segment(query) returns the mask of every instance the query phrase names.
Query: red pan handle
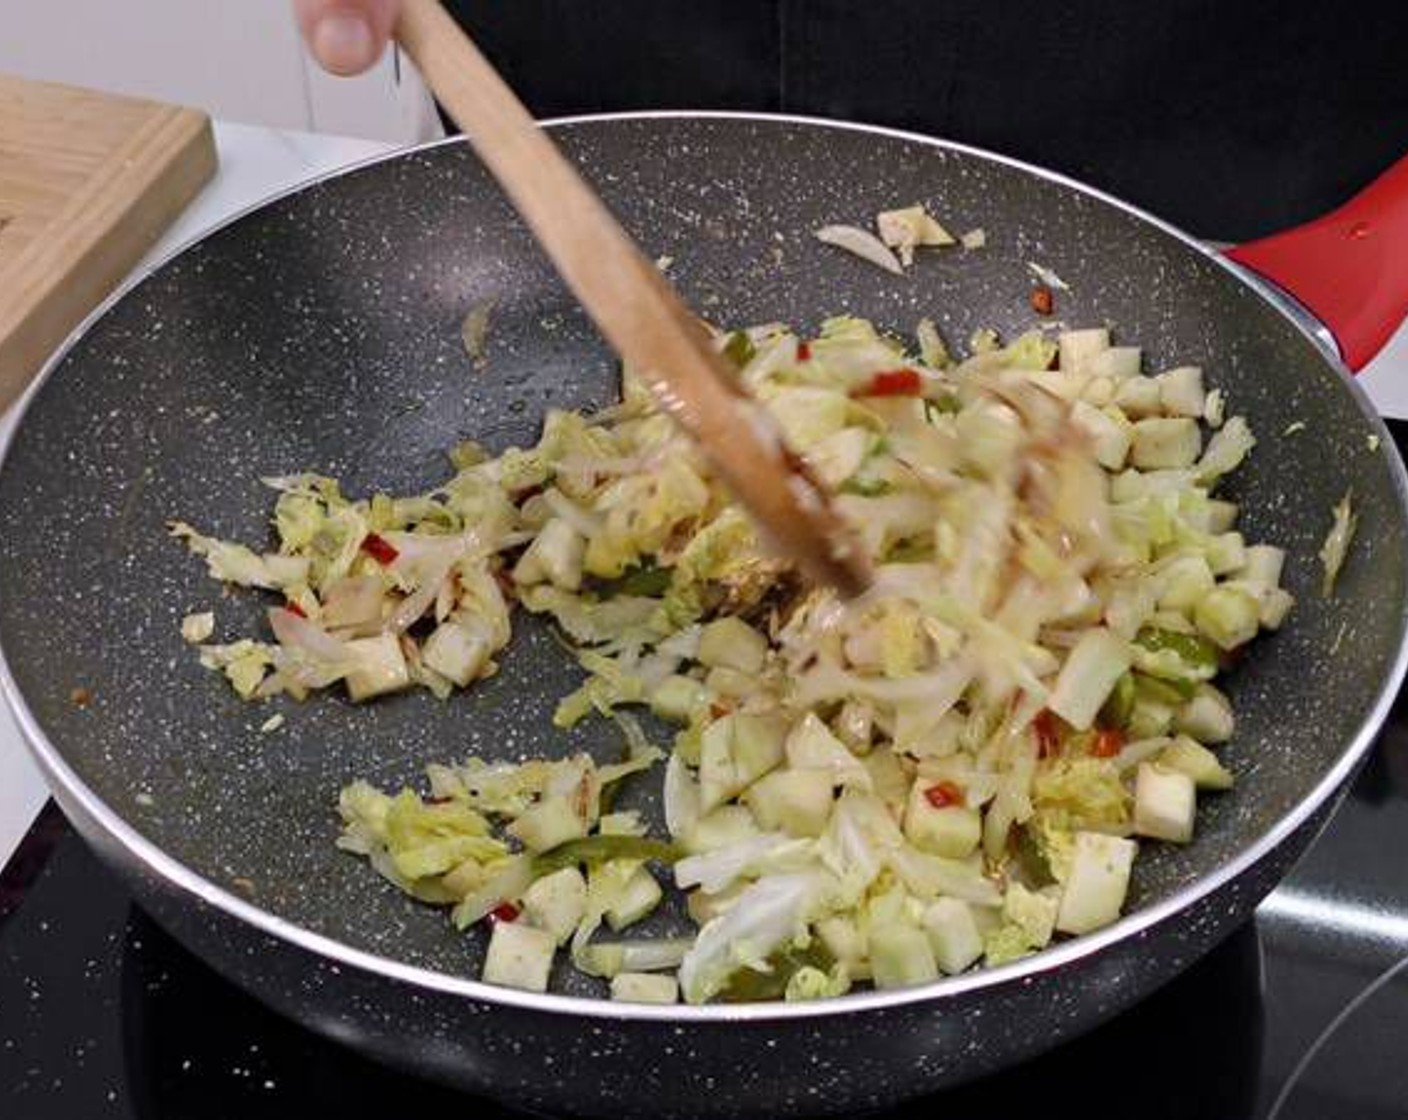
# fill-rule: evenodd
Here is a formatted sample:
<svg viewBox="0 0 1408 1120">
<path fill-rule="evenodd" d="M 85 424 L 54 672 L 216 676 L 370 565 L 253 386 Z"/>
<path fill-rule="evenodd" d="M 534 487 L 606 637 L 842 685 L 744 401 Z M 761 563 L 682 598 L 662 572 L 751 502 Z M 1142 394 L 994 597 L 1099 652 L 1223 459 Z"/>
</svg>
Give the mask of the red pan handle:
<svg viewBox="0 0 1408 1120">
<path fill-rule="evenodd" d="M 1408 159 L 1407 155 L 1357 195 L 1336 210 L 1305 225 L 1230 249 L 1227 255 L 1290 292 L 1331 330 L 1349 369 L 1358 373 L 1378 352 L 1408 314 Z"/>
</svg>

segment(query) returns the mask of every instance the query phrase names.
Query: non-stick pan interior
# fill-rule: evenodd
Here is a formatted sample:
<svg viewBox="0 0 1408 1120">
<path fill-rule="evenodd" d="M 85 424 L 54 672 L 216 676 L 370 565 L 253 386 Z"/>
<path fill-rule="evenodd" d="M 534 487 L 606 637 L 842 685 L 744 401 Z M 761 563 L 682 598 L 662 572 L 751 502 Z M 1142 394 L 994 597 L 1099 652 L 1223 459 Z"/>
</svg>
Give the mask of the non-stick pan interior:
<svg viewBox="0 0 1408 1120">
<path fill-rule="evenodd" d="M 443 704 L 420 692 L 357 708 L 336 697 L 266 706 L 242 705 L 181 641 L 177 623 L 191 609 L 214 609 L 221 639 L 255 632 L 264 601 L 249 593 L 226 597 L 162 530 L 166 518 L 184 517 L 211 534 L 265 541 L 270 497 L 257 478 L 309 468 L 341 477 L 352 494 L 428 486 L 448 475 L 443 450 L 469 436 L 497 448 L 533 439 L 543 408 L 601 406 L 615 393 L 615 365 L 466 147 L 450 143 L 376 164 L 285 197 L 208 237 L 131 290 L 70 349 L 34 398 L 0 473 L 0 642 L 21 696 L 55 752 L 120 816 L 195 872 L 300 925 L 400 961 L 474 977 L 479 945 L 333 848 L 336 790 L 357 776 L 388 785 L 414 780 L 425 761 L 620 750 L 614 730 L 601 722 L 559 734 L 548 716 L 578 674 L 544 629 L 522 621 L 499 676 Z M 1300 602 L 1282 634 L 1263 640 L 1231 680 L 1240 728 L 1226 755 L 1240 782 L 1233 794 L 1205 799 L 1197 842 L 1183 851 L 1151 845 L 1138 873 L 1136 904 L 1165 897 L 1252 845 L 1321 780 L 1373 706 L 1400 644 L 1404 597 L 1404 523 L 1388 447 L 1374 447 L 1372 422 L 1309 340 L 1257 295 L 1182 240 L 1103 199 L 988 157 L 871 131 L 775 120 L 666 117 L 579 122 L 556 134 L 650 254 L 659 254 L 693 306 L 721 325 L 784 320 L 806 329 L 841 311 L 863 315 L 902 335 L 931 315 L 958 351 L 978 326 L 1010 336 L 1031 326 L 1032 261 L 1060 275 L 1055 318 L 1076 327 L 1104 324 L 1145 349 L 1147 369 L 1199 363 L 1262 440 L 1228 492 L 1244 503 L 1246 534 L 1290 549 L 1286 582 Z M 809 231 L 829 222 L 868 224 L 877 210 L 922 200 L 956 232 L 984 228 L 986 248 L 925 253 L 909 274 L 895 278 L 814 241 Z M 1346 490 L 1361 513 L 1359 536 L 1334 598 L 1321 599 L 1316 551 Z M 467 311 L 493 300 L 483 368 L 467 356 L 460 332 Z M 257 731 L 274 709 L 288 716 L 278 732 Z"/>
</svg>

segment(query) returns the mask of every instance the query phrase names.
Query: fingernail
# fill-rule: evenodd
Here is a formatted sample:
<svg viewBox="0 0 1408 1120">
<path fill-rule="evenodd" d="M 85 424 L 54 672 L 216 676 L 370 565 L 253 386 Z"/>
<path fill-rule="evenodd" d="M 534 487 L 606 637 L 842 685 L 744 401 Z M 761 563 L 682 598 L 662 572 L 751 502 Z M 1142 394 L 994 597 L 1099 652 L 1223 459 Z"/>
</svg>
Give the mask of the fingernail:
<svg viewBox="0 0 1408 1120">
<path fill-rule="evenodd" d="M 370 25 L 366 20 L 351 12 L 337 12 L 324 17 L 316 24 L 311 39 L 312 51 L 319 62 L 327 69 L 337 74 L 350 75 L 362 72 L 376 62 L 379 54 Z"/>
</svg>

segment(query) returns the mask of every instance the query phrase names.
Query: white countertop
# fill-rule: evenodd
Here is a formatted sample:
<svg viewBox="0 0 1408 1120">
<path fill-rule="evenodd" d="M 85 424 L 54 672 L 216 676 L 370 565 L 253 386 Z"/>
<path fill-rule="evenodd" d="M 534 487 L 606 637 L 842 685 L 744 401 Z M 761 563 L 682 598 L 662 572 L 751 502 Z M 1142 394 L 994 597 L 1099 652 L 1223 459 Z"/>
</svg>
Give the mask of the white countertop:
<svg viewBox="0 0 1408 1120">
<path fill-rule="evenodd" d="M 269 195 L 333 169 L 389 150 L 388 146 L 375 142 L 216 122 L 215 131 L 221 166 L 214 179 L 146 258 L 156 259 L 204 230 Z M 5 862 L 47 797 L 44 784 L 29 759 L 7 707 L 0 702 L 0 866 Z M 1381 355 L 1359 377 L 1380 411 L 1389 417 L 1408 418 L 1408 322 L 1404 323 Z M 9 416 L 0 417 L 0 434 L 9 426 Z"/>
</svg>

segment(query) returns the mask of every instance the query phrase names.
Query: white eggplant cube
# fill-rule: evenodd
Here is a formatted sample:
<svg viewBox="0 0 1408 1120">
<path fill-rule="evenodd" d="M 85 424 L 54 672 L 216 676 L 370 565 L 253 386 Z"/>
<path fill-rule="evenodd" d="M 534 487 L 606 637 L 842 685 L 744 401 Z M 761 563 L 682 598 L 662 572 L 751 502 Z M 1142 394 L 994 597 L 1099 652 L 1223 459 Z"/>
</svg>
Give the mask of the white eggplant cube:
<svg viewBox="0 0 1408 1120">
<path fill-rule="evenodd" d="M 1141 420 L 1134 425 L 1129 460 L 1140 470 L 1187 468 L 1197 462 L 1201 449 L 1201 432 L 1196 420 L 1189 418 L 1152 418 Z"/>
<path fill-rule="evenodd" d="M 358 667 L 344 679 L 350 700 L 359 702 L 406 688 L 410 683 L 409 671 L 396 636 L 388 633 L 377 637 L 350 641 L 345 644 L 356 655 Z"/>
<path fill-rule="evenodd" d="M 828 771 L 819 770 L 775 770 L 754 783 L 744 795 L 744 799 L 763 829 L 770 831 L 779 830 L 796 837 L 816 837 L 821 835 L 830 816 L 834 802 L 833 778 Z"/>
<path fill-rule="evenodd" d="M 928 792 L 935 784 L 920 777 L 912 784 L 905 810 L 903 828 L 905 836 L 916 848 L 929 853 L 950 858 L 964 858 L 975 850 L 981 837 L 982 823 L 979 812 L 961 803 L 935 805 Z"/>
<path fill-rule="evenodd" d="M 572 935 L 585 913 L 587 894 L 587 885 L 580 871 L 573 866 L 540 878 L 529 887 L 522 899 L 524 914 L 532 924 L 551 933 L 560 945 Z"/>
<path fill-rule="evenodd" d="M 945 974 L 952 975 L 964 971 L 978 960 L 983 952 L 983 939 L 968 903 L 955 898 L 940 898 L 930 905 L 924 913 L 923 923 L 937 965 Z"/>
<path fill-rule="evenodd" d="M 621 973 L 611 979 L 610 991 L 612 1000 L 619 1002 L 650 1004 L 675 1004 L 678 999 L 678 983 L 673 975 L 642 973 Z"/>
<path fill-rule="evenodd" d="M 1194 779 L 1186 773 L 1152 763 L 1141 763 L 1136 774 L 1134 813 L 1134 829 L 1139 835 L 1179 843 L 1187 843 L 1192 839 L 1196 806 L 1196 789 Z"/>
<path fill-rule="evenodd" d="M 482 977 L 485 983 L 537 992 L 546 990 L 557 945 L 556 939 L 550 932 L 532 927 L 521 921 L 500 921 L 495 924 L 487 952 Z"/>
<path fill-rule="evenodd" d="M 1085 934 L 1112 923 L 1118 918 L 1126 896 L 1137 844 L 1129 839 L 1097 833 L 1081 831 L 1075 837 L 1070 870 L 1066 879 L 1057 914 L 1056 929 L 1069 934 Z"/>
<path fill-rule="evenodd" d="M 462 688 L 466 687 L 482 673 L 489 659 L 490 647 L 485 633 L 453 621 L 448 621 L 438 626 L 426 641 L 422 650 L 422 659 L 426 666 L 450 680 Z"/>
<path fill-rule="evenodd" d="M 1185 366 L 1169 370 L 1155 379 L 1159 384 L 1162 409 L 1167 415 L 1175 417 L 1202 418 L 1206 404 L 1201 367 Z"/>
<path fill-rule="evenodd" d="M 870 938 L 870 954 L 874 982 L 877 988 L 886 989 L 905 987 L 928 982 L 937 978 L 938 968 L 928 935 L 917 927 L 901 923 L 890 923 L 872 931 Z"/>
<path fill-rule="evenodd" d="M 1130 668 L 1131 656 L 1128 643 L 1108 629 L 1092 628 L 1084 633 L 1068 656 L 1058 675 L 1055 687 L 1048 701 L 1048 707 L 1077 730 L 1088 730 L 1118 680 Z"/>
</svg>

